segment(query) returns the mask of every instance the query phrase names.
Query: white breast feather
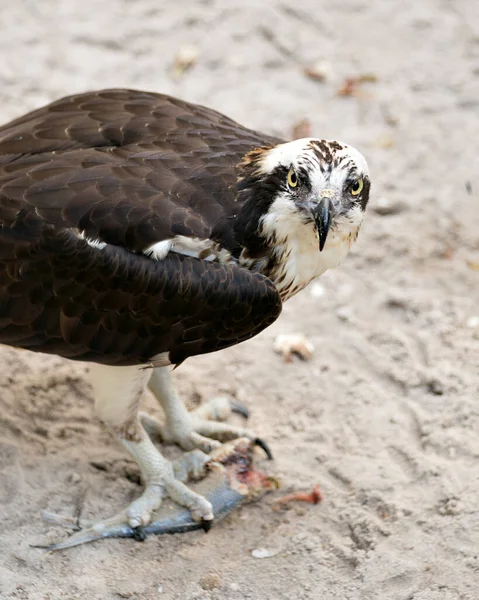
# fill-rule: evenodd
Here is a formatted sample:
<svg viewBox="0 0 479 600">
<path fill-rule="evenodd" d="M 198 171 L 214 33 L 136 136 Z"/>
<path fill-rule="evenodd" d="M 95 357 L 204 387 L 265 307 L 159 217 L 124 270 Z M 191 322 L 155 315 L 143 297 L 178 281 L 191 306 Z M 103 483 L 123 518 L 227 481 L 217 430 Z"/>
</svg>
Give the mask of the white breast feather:
<svg viewBox="0 0 479 600">
<path fill-rule="evenodd" d="M 339 220 L 329 234 L 323 251 L 319 252 L 319 243 L 317 231 L 312 223 L 306 224 L 287 196 L 279 196 L 274 202 L 262 221 L 264 234 L 268 237 L 272 237 L 276 240 L 277 256 L 281 258 L 281 262 L 273 279 L 279 292 L 285 291 L 285 299 L 295 294 L 328 269 L 337 267 L 346 256 L 352 243 L 356 238 L 358 230 L 362 220 L 362 212 L 359 207 L 350 212 L 347 217 Z"/>
</svg>

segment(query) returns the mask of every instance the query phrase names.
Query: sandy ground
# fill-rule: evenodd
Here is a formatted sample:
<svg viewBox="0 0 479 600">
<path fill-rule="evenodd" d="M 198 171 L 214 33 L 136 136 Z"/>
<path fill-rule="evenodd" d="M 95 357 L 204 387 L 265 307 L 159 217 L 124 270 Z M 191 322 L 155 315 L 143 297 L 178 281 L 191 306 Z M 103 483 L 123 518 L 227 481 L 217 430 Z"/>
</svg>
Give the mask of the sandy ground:
<svg viewBox="0 0 479 600">
<path fill-rule="evenodd" d="M 70 513 L 81 503 L 84 516 L 108 516 L 139 494 L 136 467 L 95 419 L 85 366 L 0 346 L 0 597 L 26 599 L 209 599 L 474 600 L 479 598 L 479 152 L 479 3 L 468 0 L 348 0 L 338 3 L 321 0 L 240 1 L 92 0 L 20 1 L 0 4 L 0 118 L 5 121 L 67 93 L 112 86 L 127 86 L 162 91 L 215 107 L 249 126 L 288 137 L 299 120 L 308 119 L 313 136 L 342 139 L 360 148 L 371 162 L 373 198 L 358 244 L 344 265 L 289 301 L 279 322 L 251 342 L 218 354 L 191 360 L 175 373 L 180 391 L 190 404 L 222 392 L 235 396 L 253 410 L 251 425 L 271 443 L 276 459 L 270 470 L 281 480 L 283 493 L 320 484 L 326 499 L 318 506 L 295 504 L 279 512 L 272 509 L 273 496 L 239 510 L 209 533 L 148 539 L 143 545 L 130 540 L 105 541 L 46 557 L 30 544 L 59 538 L 60 531 L 41 522 L 41 508 Z M 311 362 L 285 365 L 272 348 L 276 334 L 306 331 L 317 349 Z M 188 44 L 198 49 L 197 62 L 179 78 L 172 68 L 175 56 Z M 352 96 L 337 95 L 346 77 L 364 78 Z M 316 64 L 327 80 L 315 81 L 303 72 Z M 259 560 L 250 553 L 254 548 L 267 548 L 274 556 Z M 152 411 L 158 411 L 151 398 L 145 399 Z"/>
</svg>

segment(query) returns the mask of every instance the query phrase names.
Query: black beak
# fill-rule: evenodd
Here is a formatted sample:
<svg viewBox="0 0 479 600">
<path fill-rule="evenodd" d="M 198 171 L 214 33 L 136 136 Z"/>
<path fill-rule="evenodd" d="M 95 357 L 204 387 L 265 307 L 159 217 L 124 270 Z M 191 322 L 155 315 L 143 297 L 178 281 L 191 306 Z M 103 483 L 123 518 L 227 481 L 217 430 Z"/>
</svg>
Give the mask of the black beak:
<svg viewBox="0 0 479 600">
<path fill-rule="evenodd" d="M 319 203 L 314 211 L 314 218 L 317 228 L 319 239 L 319 250 L 322 251 L 325 245 L 331 223 L 331 215 L 333 208 L 332 201 L 328 198 L 323 198 Z"/>
</svg>

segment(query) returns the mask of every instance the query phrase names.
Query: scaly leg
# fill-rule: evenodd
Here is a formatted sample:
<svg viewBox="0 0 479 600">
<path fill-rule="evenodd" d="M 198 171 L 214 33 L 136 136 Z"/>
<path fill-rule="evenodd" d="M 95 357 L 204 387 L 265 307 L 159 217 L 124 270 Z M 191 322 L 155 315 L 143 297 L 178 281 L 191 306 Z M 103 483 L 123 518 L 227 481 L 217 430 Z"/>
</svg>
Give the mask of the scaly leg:
<svg viewBox="0 0 479 600">
<path fill-rule="evenodd" d="M 248 429 L 215 421 L 223 421 L 234 411 L 241 412 L 235 404 L 224 398 L 217 398 L 193 411 L 189 412 L 179 397 L 173 385 L 169 371 L 166 367 L 154 369 L 149 382 L 149 387 L 160 403 L 165 413 L 165 421 L 164 425 L 148 415 L 141 413 L 141 420 L 147 431 L 152 437 L 157 437 L 164 442 L 177 444 L 185 450 L 200 449 L 207 453 L 220 446 L 222 442 L 242 437 L 248 438 L 264 449 L 270 459 L 271 453 L 265 443 L 261 440 Z"/>
<path fill-rule="evenodd" d="M 143 477 L 145 488 L 141 496 L 132 502 L 125 510 L 111 518 L 93 525 L 88 529 L 72 536 L 69 545 L 108 535 L 109 531 L 124 524 L 134 528 L 143 527 L 150 523 L 154 511 L 159 508 L 164 498 L 169 497 L 190 510 L 193 518 L 198 521 L 211 522 L 214 516 L 211 503 L 202 496 L 192 491 L 180 480 L 192 475 L 198 477 L 205 474 L 205 467 L 211 458 L 198 451 L 192 454 L 186 467 L 184 462 L 180 474 L 174 470 L 173 464 L 161 455 L 142 426 L 138 415 L 139 401 L 150 374 L 147 370 L 142 370 L 137 367 L 112 367 L 100 365 L 92 365 L 90 372 L 95 395 L 97 412 L 101 420 L 112 429 L 118 439 L 138 463 Z M 74 537 L 81 535 L 81 540 Z"/>
</svg>

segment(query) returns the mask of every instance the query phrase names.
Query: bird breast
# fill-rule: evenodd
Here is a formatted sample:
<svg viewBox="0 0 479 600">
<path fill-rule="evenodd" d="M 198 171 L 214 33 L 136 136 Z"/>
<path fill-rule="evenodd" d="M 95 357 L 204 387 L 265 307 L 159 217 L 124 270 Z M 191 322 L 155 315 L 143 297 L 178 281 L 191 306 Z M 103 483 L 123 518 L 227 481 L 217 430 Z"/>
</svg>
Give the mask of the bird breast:
<svg viewBox="0 0 479 600">
<path fill-rule="evenodd" d="M 294 295 L 327 270 L 338 266 L 346 255 L 356 235 L 358 225 L 346 219 L 337 224 L 330 231 L 324 248 L 320 252 L 319 245 L 318 232 L 313 222 L 305 222 L 304 216 L 297 211 L 293 205 L 284 198 L 279 197 L 262 220 L 262 233 L 268 241 L 270 252 L 270 258 L 265 264 L 265 269 L 258 269 L 271 279 L 280 293 L 283 301 Z"/>
<path fill-rule="evenodd" d="M 350 244 L 347 239 L 337 240 L 330 239 L 321 253 L 319 249 L 318 235 L 312 225 L 307 232 L 303 226 L 303 236 L 290 238 L 285 243 L 278 246 L 275 251 L 276 257 L 275 265 L 268 275 L 274 283 L 284 301 L 291 297 L 308 285 L 311 281 L 318 277 L 328 269 L 337 267 L 341 262 L 349 250 Z"/>
</svg>

